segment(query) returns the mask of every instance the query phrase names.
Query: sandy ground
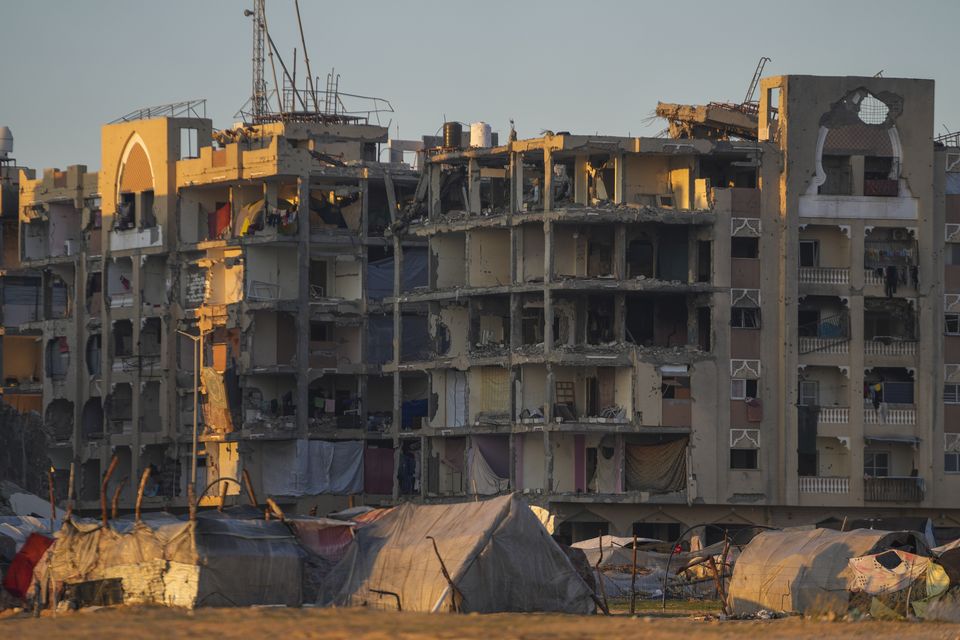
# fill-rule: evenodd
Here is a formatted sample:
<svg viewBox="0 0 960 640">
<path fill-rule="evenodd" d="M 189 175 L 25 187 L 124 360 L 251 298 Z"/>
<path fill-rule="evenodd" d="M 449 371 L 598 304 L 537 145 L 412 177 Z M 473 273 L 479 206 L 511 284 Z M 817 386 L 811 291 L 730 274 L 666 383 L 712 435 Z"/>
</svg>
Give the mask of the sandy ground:
<svg viewBox="0 0 960 640">
<path fill-rule="evenodd" d="M 272 608 L 231 609 L 204 609 L 193 612 L 172 609 L 120 607 L 47 616 L 37 619 L 20 615 L 0 619 L 0 637 L 20 640 L 74 638 L 114 639 L 118 638 L 151 639 L 178 637 L 207 639 L 258 638 L 268 640 L 292 640 L 301 638 L 446 639 L 548 638 L 555 640 L 590 638 L 686 638 L 700 640 L 725 639 L 788 638 L 821 640 L 838 637 L 877 640 L 891 638 L 960 639 L 960 625 L 899 622 L 835 622 L 806 620 L 795 618 L 764 621 L 718 621 L 685 614 L 665 617 L 617 615 L 611 617 L 528 614 L 467 615 L 402 613 L 363 609 L 294 609 Z"/>
</svg>

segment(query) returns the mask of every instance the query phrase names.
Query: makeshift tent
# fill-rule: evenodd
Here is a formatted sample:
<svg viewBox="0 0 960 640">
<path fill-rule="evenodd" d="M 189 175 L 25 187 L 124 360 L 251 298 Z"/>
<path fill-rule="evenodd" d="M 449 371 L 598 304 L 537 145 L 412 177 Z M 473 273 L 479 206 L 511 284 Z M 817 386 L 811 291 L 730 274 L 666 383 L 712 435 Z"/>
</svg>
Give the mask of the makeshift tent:
<svg viewBox="0 0 960 640">
<path fill-rule="evenodd" d="M 363 441 L 327 441 L 299 439 L 293 441 L 265 442 L 262 446 L 262 459 L 263 489 L 269 496 L 294 496 L 324 494 L 349 495 L 363 492 Z"/>
<path fill-rule="evenodd" d="M 894 547 L 922 554 L 928 551 L 922 534 L 908 531 L 896 532 L 862 529 L 844 532 L 827 529 L 768 531 L 757 535 L 743 550 L 736 563 L 728 591 L 731 608 L 734 614 L 752 614 L 762 609 L 799 613 L 846 613 L 850 598 L 848 589 L 851 576 L 849 562 L 852 558 L 879 552 Z"/>
<path fill-rule="evenodd" d="M 114 579 L 121 579 L 124 604 L 157 604 L 192 608 L 198 606 L 301 605 L 301 561 L 303 553 L 287 527 L 279 521 L 236 520 L 228 518 L 203 518 L 185 522 L 170 517 L 137 523 L 115 521 L 106 529 L 99 524 L 68 521 L 55 536 L 56 542 L 36 570 L 43 573 L 40 583 L 46 586 L 48 578 L 55 585 Z"/>
<path fill-rule="evenodd" d="M 703 566 L 700 561 L 712 557 L 718 567 L 723 560 L 724 542 L 718 543 L 697 551 L 670 554 L 653 550 L 657 547 L 671 546 L 661 540 L 637 537 L 637 575 L 634 582 L 633 574 L 633 537 L 605 536 L 574 543 L 572 547 L 583 551 L 591 568 L 595 571 L 597 580 L 602 582 L 604 593 L 609 597 L 629 597 L 634 584 L 638 594 L 645 596 L 659 596 L 662 592 L 667 575 L 666 585 L 670 594 L 690 597 L 716 594 L 715 580 L 709 572 L 687 570 L 692 566 Z M 737 549 L 729 549 L 726 558 L 728 569 L 735 559 Z M 667 577 L 668 563 L 670 573 Z"/>
<path fill-rule="evenodd" d="M 579 575 L 566 555 L 549 535 L 526 504 L 515 494 L 483 501 L 432 505 L 403 504 L 357 531 L 355 543 L 344 558 L 328 575 L 319 600 L 320 604 L 337 606 L 366 605 L 401 608 L 405 611 L 429 611 L 450 610 L 455 598 L 441 570 L 441 564 L 428 536 L 432 536 L 453 583 L 462 595 L 460 610 L 469 612 L 548 611 L 585 614 L 594 612 L 593 592 Z"/>
<path fill-rule="evenodd" d="M 37 533 L 31 533 L 24 544 L 14 557 L 6 573 L 3 577 L 3 587 L 16 598 L 24 599 L 28 591 L 32 584 L 35 567 L 53 542 L 53 538 Z"/>
</svg>

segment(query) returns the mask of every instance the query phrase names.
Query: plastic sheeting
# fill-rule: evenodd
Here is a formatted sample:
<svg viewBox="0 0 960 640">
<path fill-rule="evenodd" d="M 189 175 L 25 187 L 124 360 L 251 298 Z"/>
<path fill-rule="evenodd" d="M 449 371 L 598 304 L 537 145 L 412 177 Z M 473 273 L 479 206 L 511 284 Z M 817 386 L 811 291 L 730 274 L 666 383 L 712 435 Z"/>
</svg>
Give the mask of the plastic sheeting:
<svg viewBox="0 0 960 640">
<path fill-rule="evenodd" d="M 506 491 L 509 487 L 509 479 L 501 477 L 493 470 L 479 447 L 475 444 L 467 450 L 468 481 L 467 492 L 473 495 L 494 495 Z"/>
<path fill-rule="evenodd" d="M 367 293 L 369 299 L 378 300 L 388 297 L 393 296 L 394 278 L 394 257 L 390 256 L 379 260 L 368 262 Z M 405 249 L 403 255 L 402 280 L 402 292 L 409 292 L 418 287 L 422 287 L 428 285 L 427 276 L 428 259 L 426 249 Z"/>
<path fill-rule="evenodd" d="M 45 571 L 43 585 L 48 577 L 56 584 L 115 578 L 123 579 L 124 603 L 160 604 L 189 607 L 202 606 L 301 605 L 301 561 L 303 553 L 287 527 L 282 522 L 204 518 L 189 522 L 169 518 L 136 524 L 119 521 L 104 529 L 100 524 L 66 523 L 56 535 L 56 542 L 37 570 Z"/>
<path fill-rule="evenodd" d="M 686 486 L 686 457 L 687 439 L 683 438 L 671 442 L 653 445 L 626 445 L 626 471 L 627 489 L 656 492 L 670 492 L 683 490 Z"/>
<path fill-rule="evenodd" d="M 926 545 L 921 534 L 914 532 L 895 532 L 861 529 L 845 532 L 828 529 L 765 531 L 754 538 L 744 549 L 736 563 L 728 591 L 730 603 L 735 614 L 752 614 L 762 609 L 800 613 L 846 613 L 849 602 L 850 559 L 884 550 L 896 541 L 908 543 L 920 552 L 926 552 Z"/>
<path fill-rule="evenodd" d="M 442 505 L 416 505 L 409 503 L 397 507 L 370 525 L 358 530 L 356 541 L 346 556 L 328 575 L 320 597 L 320 605 L 365 605 L 396 608 L 394 597 L 379 595 L 376 591 L 396 593 L 403 611 L 450 610 L 453 596 L 428 536 L 433 536 L 453 582 L 463 596 L 460 609 L 465 612 L 548 611 L 584 614 L 594 612 L 592 592 L 567 557 L 519 496 L 511 495 L 484 501 Z"/>
<path fill-rule="evenodd" d="M 295 496 L 325 494 L 348 495 L 363 492 L 363 441 L 340 441 L 334 442 L 300 439 L 295 441 L 265 442 L 262 446 L 262 477 L 264 491 L 271 496 Z"/>
</svg>

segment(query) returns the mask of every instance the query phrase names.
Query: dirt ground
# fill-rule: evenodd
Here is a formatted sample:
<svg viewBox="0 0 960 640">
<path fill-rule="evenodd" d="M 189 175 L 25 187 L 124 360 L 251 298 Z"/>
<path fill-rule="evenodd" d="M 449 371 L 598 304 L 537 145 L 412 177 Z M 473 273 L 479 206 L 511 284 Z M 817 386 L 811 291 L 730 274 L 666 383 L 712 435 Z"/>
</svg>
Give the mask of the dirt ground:
<svg viewBox="0 0 960 640">
<path fill-rule="evenodd" d="M 188 638 L 257 638 L 291 640 L 302 638 L 443 639 L 549 638 L 555 640 L 590 638 L 694 638 L 702 640 L 768 637 L 821 640 L 837 637 L 877 640 L 898 638 L 925 639 L 960 639 L 960 625 L 899 622 L 839 622 L 815 621 L 793 618 L 763 621 L 719 621 L 679 612 L 668 616 L 650 615 L 578 616 L 531 614 L 470 615 L 401 613 L 366 609 L 294 609 L 276 608 L 204 609 L 193 612 L 172 609 L 119 607 L 45 616 L 38 619 L 21 615 L 0 619 L 0 638 L 56 640 L 63 638 L 113 638 L 150 639 L 179 637 Z"/>
</svg>

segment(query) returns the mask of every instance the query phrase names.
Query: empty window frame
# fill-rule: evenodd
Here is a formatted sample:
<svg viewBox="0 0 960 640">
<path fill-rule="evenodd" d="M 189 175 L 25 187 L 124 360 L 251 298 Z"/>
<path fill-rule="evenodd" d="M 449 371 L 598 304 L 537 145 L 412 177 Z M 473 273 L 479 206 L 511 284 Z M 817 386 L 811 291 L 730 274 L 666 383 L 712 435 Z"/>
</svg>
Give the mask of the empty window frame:
<svg viewBox="0 0 960 640">
<path fill-rule="evenodd" d="M 730 449 L 730 469 L 753 470 L 758 469 L 759 453 L 757 449 Z"/>
<path fill-rule="evenodd" d="M 819 385 L 818 381 L 810 380 L 805 380 L 799 382 L 799 387 L 798 404 L 801 406 L 815 406 L 819 404 Z"/>
<path fill-rule="evenodd" d="M 960 404 L 960 384 L 945 384 L 944 387 L 943 399 L 945 404 Z"/>
<path fill-rule="evenodd" d="M 731 328 L 738 328 L 756 329 L 761 327 L 761 312 L 759 308 L 741 307 L 733 307 L 731 310 Z"/>
<path fill-rule="evenodd" d="M 819 241 L 815 240 L 801 240 L 799 244 L 800 246 L 799 258 L 801 267 L 818 267 L 820 258 L 819 251 Z"/>
<path fill-rule="evenodd" d="M 731 258 L 759 258 L 759 239 L 755 237 L 733 237 L 731 240 Z"/>
<path fill-rule="evenodd" d="M 887 477 L 889 474 L 889 453 L 885 452 L 876 452 L 866 451 L 864 454 L 864 475 L 868 477 Z"/>
<path fill-rule="evenodd" d="M 731 380 L 731 389 L 730 396 L 731 400 L 743 400 L 749 398 L 756 398 L 758 390 L 758 380 L 754 379 L 739 379 L 735 378 Z"/>
<path fill-rule="evenodd" d="M 944 462 L 944 473 L 954 473 L 952 474 L 960 473 L 960 452 L 946 452 Z"/>
<path fill-rule="evenodd" d="M 944 317 L 945 328 L 944 331 L 946 335 L 960 335 L 960 313 L 946 313 Z"/>
</svg>

